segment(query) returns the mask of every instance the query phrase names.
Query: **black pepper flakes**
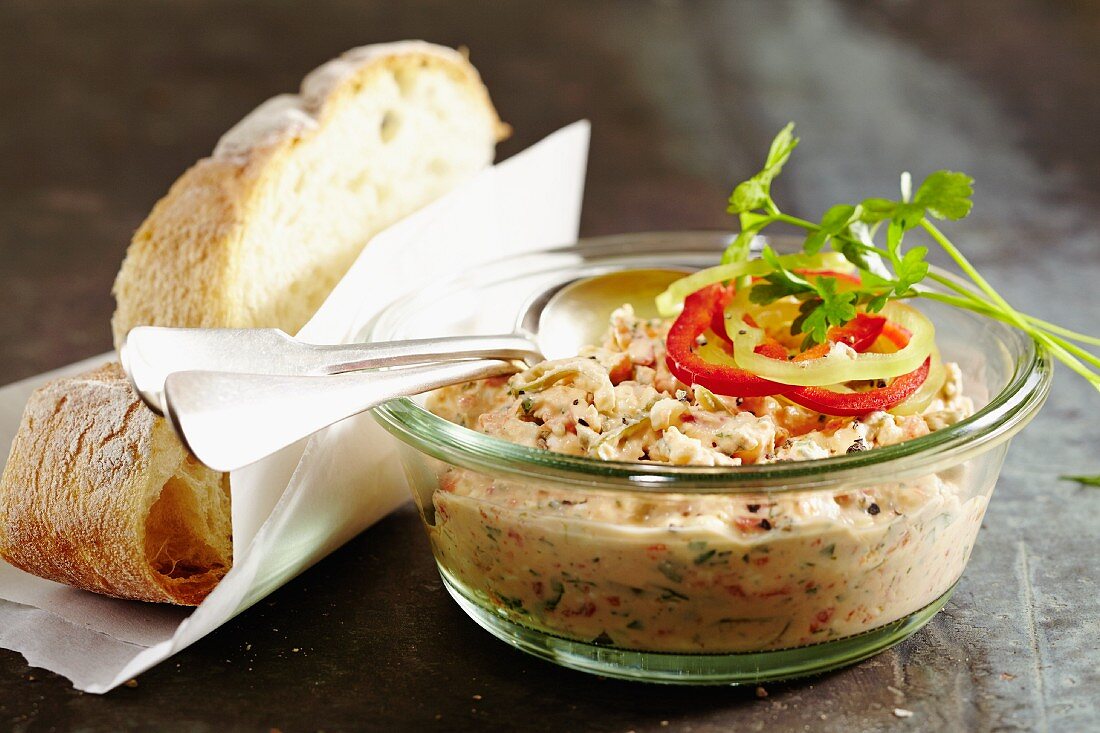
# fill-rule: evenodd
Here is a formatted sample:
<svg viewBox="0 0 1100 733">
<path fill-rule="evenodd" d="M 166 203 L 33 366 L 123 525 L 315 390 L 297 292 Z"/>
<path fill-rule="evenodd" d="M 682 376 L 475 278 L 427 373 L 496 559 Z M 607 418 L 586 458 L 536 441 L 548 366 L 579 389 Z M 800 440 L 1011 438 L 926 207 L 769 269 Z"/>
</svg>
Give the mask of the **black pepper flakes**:
<svg viewBox="0 0 1100 733">
<path fill-rule="evenodd" d="M 818 422 L 821 423 L 825 423 L 828 417 L 824 414 L 820 414 L 818 417 Z"/>
<path fill-rule="evenodd" d="M 868 447 L 862 438 L 858 438 L 846 449 L 848 454 L 860 452 L 868 450 Z"/>
<path fill-rule="evenodd" d="M 585 427 L 589 427 L 589 423 L 583 418 L 579 418 L 577 421 L 578 424 L 583 426 Z"/>
<path fill-rule="evenodd" d="M 771 530 L 772 526 L 768 519 L 762 519 L 759 524 L 760 527 L 765 530 Z"/>
<path fill-rule="evenodd" d="M 873 516 L 880 513 L 880 508 L 876 503 L 872 503 L 868 506 L 867 511 L 868 513 Z"/>
<path fill-rule="evenodd" d="M 750 513 L 754 513 L 758 512 L 761 506 L 760 504 L 747 504 L 747 508 Z"/>
<path fill-rule="evenodd" d="M 572 403 L 575 406 L 579 405 L 579 399 L 574 399 Z"/>
</svg>

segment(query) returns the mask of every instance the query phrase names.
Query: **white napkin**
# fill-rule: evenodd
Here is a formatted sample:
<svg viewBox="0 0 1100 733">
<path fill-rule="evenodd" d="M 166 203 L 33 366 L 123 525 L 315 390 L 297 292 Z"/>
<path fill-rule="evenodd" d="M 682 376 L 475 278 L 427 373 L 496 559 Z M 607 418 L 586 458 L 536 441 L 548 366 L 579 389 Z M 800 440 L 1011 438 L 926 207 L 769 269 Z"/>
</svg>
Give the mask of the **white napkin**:
<svg viewBox="0 0 1100 733">
<path fill-rule="evenodd" d="M 195 642 L 297 575 L 405 501 L 408 495 L 392 438 L 367 415 L 360 414 L 231 476 L 235 565 L 201 606 L 193 610 L 107 598 L 30 576 L 0 561 L 0 646 L 21 652 L 31 665 L 66 675 L 79 690 L 103 694 Z M 577 237 L 589 134 L 588 122 L 578 122 L 561 130 L 526 151 L 487 170 L 433 204 L 377 235 L 299 336 L 315 343 L 341 343 L 355 338 L 371 318 L 396 297 L 445 276 L 502 256 L 573 242 Z M 115 358 L 109 353 L 0 389 L 0 449 L 10 445 L 30 391 L 49 379 L 80 371 Z"/>
</svg>

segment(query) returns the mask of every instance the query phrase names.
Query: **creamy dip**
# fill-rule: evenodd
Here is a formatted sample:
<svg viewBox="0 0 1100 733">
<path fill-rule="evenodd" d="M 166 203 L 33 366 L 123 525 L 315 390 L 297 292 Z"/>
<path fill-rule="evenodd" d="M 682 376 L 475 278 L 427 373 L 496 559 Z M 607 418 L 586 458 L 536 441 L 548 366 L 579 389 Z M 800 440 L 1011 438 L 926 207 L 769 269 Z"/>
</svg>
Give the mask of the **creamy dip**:
<svg viewBox="0 0 1100 733">
<path fill-rule="evenodd" d="M 968 558 L 992 486 L 970 487 L 965 470 L 855 489 L 725 495 L 697 495 L 588 490 L 490 476 L 464 469 L 447 468 L 432 498 L 430 535 L 441 566 L 461 588 L 517 622 L 571 638 L 629 649 L 689 652 L 743 652 L 791 647 L 849 636 L 898 620 L 932 602 L 954 585 Z M 900 442 L 952 424 L 973 412 L 971 401 L 962 394 L 960 370 L 948 363 L 942 391 L 923 413 L 904 417 L 878 412 L 859 418 L 832 418 L 774 398 L 726 398 L 679 384 L 664 365 L 665 321 L 637 319 L 628 305 L 614 312 L 606 342 L 573 358 L 544 362 L 514 376 L 442 389 L 429 397 L 428 408 L 453 422 L 524 445 L 606 460 L 716 466 L 823 458 Z"/>
</svg>

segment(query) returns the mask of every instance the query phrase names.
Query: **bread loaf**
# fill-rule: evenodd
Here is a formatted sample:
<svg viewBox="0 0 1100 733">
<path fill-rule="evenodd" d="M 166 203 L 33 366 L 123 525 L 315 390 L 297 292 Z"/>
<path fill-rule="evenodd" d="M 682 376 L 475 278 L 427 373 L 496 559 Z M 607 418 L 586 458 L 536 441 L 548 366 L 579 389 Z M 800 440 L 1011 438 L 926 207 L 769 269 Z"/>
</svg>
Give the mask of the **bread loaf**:
<svg viewBox="0 0 1100 733">
<path fill-rule="evenodd" d="M 116 344 L 137 324 L 200 327 L 277 327 L 293 334 L 308 320 L 374 233 L 432 200 L 492 161 L 495 142 L 506 133 L 473 66 L 458 52 L 418 41 L 356 48 L 308 75 L 299 95 L 282 95 L 263 104 L 220 139 L 213 155 L 198 162 L 175 183 L 135 234 L 114 287 L 118 307 L 111 322 Z M 0 482 L 0 556 L 21 569 L 48 578 L 117 597 L 198 605 L 233 563 L 228 477 L 200 465 L 181 445 L 169 425 L 142 405 L 116 363 L 87 374 L 47 384 L 31 397 Z"/>
<path fill-rule="evenodd" d="M 228 476 L 202 466 L 181 446 L 170 425 L 147 409 L 131 388 L 119 365 L 110 364 L 90 372 L 47 384 L 31 395 L 0 483 L 0 551 L 10 564 L 45 578 L 119 597 L 184 604 L 197 604 L 228 570 L 232 561 L 231 523 Z"/>
<path fill-rule="evenodd" d="M 372 235 L 445 192 L 492 161 L 495 142 L 506 133 L 474 68 L 456 51 L 417 41 L 353 49 L 307 76 L 298 95 L 281 95 L 260 106 L 220 140 L 213 155 L 190 168 L 155 207 L 134 237 L 114 286 L 117 307 L 112 323 L 116 347 L 130 328 L 139 325 L 198 327 L 279 327 L 293 335 L 312 315 Z"/>
</svg>

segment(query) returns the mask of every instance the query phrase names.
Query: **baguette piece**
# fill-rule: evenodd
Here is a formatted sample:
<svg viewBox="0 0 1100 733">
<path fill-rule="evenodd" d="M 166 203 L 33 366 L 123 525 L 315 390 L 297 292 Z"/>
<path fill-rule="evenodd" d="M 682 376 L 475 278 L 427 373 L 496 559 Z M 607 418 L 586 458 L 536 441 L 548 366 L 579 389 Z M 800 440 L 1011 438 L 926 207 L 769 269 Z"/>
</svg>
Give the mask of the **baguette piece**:
<svg viewBox="0 0 1100 733">
<path fill-rule="evenodd" d="M 116 345 L 136 325 L 277 327 L 293 334 L 308 320 L 373 234 L 434 199 L 492 161 L 495 142 L 506 133 L 475 70 L 461 53 L 419 41 L 357 48 L 308 75 L 299 94 L 270 99 L 223 136 L 212 155 L 193 166 L 172 187 L 135 234 L 113 289 L 118 303 L 112 324 Z M 228 477 L 200 465 L 179 442 L 169 425 L 144 407 L 115 364 L 77 378 L 59 380 L 43 387 L 30 400 L 0 483 L 0 556 L 26 572 L 123 598 L 198 605 L 233 562 Z"/>
<path fill-rule="evenodd" d="M 150 412 L 135 394 L 119 364 L 111 364 L 80 375 L 51 382 L 36 390 L 29 400 L 0 482 L 0 556 L 14 566 L 42 577 L 117 597 L 190 605 L 200 603 L 232 564 L 232 531 L 228 477 L 201 465 L 183 448 L 168 422 Z"/>
<path fill-rule="evenodd" d="M 474 67 L 458 52 L 418 41 L 357 48 L 306 76 L 299 95 L 283 95 L 267 101 L 223 137 L 211 157 L 199 161 L 176 182 L 136 232 L 114 286 L 117 307 L 112 324 L 116 347 L 136 325 L 196 327 L 278 327 L 293 335 L 310 318 L 372 235 L 453 187 L 491 162 L 496 141 L 507 134 Z"/>
</svg>

